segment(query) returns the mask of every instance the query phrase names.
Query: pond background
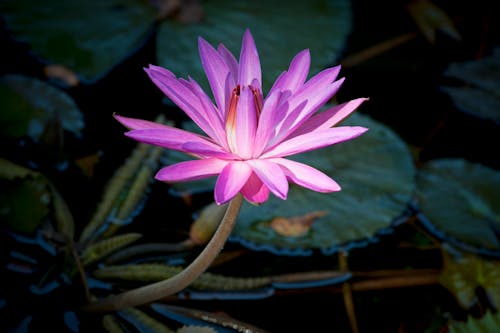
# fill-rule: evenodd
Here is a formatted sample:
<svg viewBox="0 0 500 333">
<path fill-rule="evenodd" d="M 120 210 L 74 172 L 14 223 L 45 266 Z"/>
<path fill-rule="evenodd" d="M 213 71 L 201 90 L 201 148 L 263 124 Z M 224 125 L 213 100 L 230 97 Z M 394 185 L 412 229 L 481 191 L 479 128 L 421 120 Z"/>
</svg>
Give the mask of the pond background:
<svg viewBox="0 0 500 333">
<path fill-rule="evenodd" d="M 229 242 L 225 248 L 226 258 L 210 271 L 225 276 L 252 277 L 322 270 L 340 270 L 339 249 L 348 252 L 348 272 L 357 273 L 346 285 L 342 279 L 323 285 L 316 283 L 294 288 L 271 286 L 231 293 L 202 290 L 198 300 L 194 289 L 188 300 L 173 296 L 161 303 L 226 315 L 246 323 L 270 332 L 356 331 L 349 319 L 354 312 L 359 332 L 444 332 L 452 322 L 464 322 L 468 316 L 478 320 L 488 313 L 498 314 L 500 287 L 498 283 L 500 250 L 498 197 L 499 139 L 498 122 L 500 69 L 498 4 L 492 1 L 458 3 L 454 1 L 391 1 L 380 3 L 353 0 L 348 3 L 349 18 L 337 18 L 347 25 L 343 33 L 331 33 L 338 40 L 327 42 L 336 53 L 327 57 L 329 50 L 311 53 L 318 69 L 342 63 L 341 75 L 347 78 L 336 97 L 335 103 L 361 97 L 371 98 L 356 111 L 386 125 L 407 144 L 416 170 L 421 170 L 431 161 L 443 158 L 459 159 L 489 168 L 477 174 L 488 189 L 474 192 L 474 177 L 467 185 L 488 208 L 481 208 L 470 226 L 467 237 L 451 228 L 465 222 L 454 214 L 443 225 L 431 220 L 413 200 L 396 223 L 387 225 L 383 233 L 373 232 L 376 237 L 341 243 L 328 255 L 313 246 L 309 256 L 282 255 L 277 251 L 257 250 L 239 242 Z M 124 128 L 112 118 L 112 113 L 152 120 L 161 114 L 179 126 L 186 118 L 149 80 L 142 67 L 157 63 L 168 68 L 169 59 L 175 59 L 177 66 L 198 58 L 197 54 L 165 54 L 163 50 L 182 52 L 197 43 L 186 31 L 196 23 L 186 22 L 168 30 L 161 22 L 185 20 L 179 11 L 160 20 L 151 15 L 125 56 L 89 79 L 75 71 L 80 82 L 74 86 L 67 71 L 62 79 L 47 74 L 47 65 L 52 61 L 40 57 L 36 49 L 36 33 L 25 38 L 9 25 L 19 17 L 27 26 L 37 18 L 24 15 L 30 11 L 7 1 L 2 6 L 2 38 L 3 60 L 0 67 L 3 78 L 14 74 L 37 79 L 69 96 L 81 116 L 65 127 L 63 122 L 70 118 L 63 113 L 41 116 L 43 129 L 37 136 L 31 132 L 20 133 L 12 130 L 14 123 L 29 123 L 29 117 L 40 118 L 39 114 L 27 112 L 28 116 L 19 118 L 19 110 L 3 102 L 1 113 L 2 158 L 42 175 L 56 188 L 71 213 L 76 236 L 80 234 L 94 214 L 110 180 L 137 145 L 123 136 Z M 2 173 L 1 219 L 2 286 L 0 290 L 0 325 L 11 332 L 70 331 L 90 332 L 105 331 L 101 315 L 82 314 L 78 309 L 86 300 L 79 278 L 68 278 L 68 254 L 65 242 L 50 233 L 57 221 L 53 207 L 54 196 L 44 179 L 42 189 L 30 182 L 39 175 L 8 176 L 4 165 Z M 119 233 L 141 233 L 141 243 L 176 243 L 185 240 L 198 212 L 212 201 L 211 191 L 179 190 L 153 180 Z M 465 101 L 495 110 L 485 116 L 480 106 L 477 111 L 464 108 L 460 95 L 446 93 L 446 86 L 474 86 L 475 82 L 464 81 L 445 74 L 452 64 L 492 59 L 493 63 L 482 77 L 495 84 L 489 94 L 497 105 L 484 98 Z M 438 15 L 435 41 L 427 39 L 417 23 L 426 17 L 425 5 L 414 17 L 406 7 L 412 3 L 435 4 L 451 19 L 460 39 L 448 30 L 447 21 Z M 155 261 L 181 265 L 191 262 L 200 246 L 176 253 L 154 253 L 133 258 L 132 263 Z M 140 324 L 135 313 L 120 313 L 115 316 L 124 331 L 162 331 L 151 323 Z M 73 14 L 53 15 L 54 20 L 83 20 L 82 29 L 102 24 L 75 12 L 75 8 L 89 9 L 87 4 L 68 2 Z M 142 311 L 174 330 L 186 323 L 177 317 L 143 306 Z M 239 26 L 235 8 L 218 1 L 216 15 L 228 14 L 228 28 L 235 26 L 234 36 L 241 36 L 245 27 Z M 105 288 L 93 281 L 95 292 L 99 295 L 136 286 L 141 283 L 110 280 Z M 212 43 L 240 43 L 240 38 L 226 42 L 224 33 L 217 34 L 218 26 L 199 27 L 200 35 L 206 28 Z M 272 29 L 255 27 L 257 49 L 267 41 L 260 36 L 273 35 Z M 116 11 L 134 7 L 131 1 L 116 1 Z M 468 258 L 461 268 L 453 266 L 452 255 Z M 301 16 L 296 12 L 279 19 L 299 22 Z M 102 258 L 87 270 L 88 277 L 107 258 Z M 286 69 L 292 57 L 283 57 L 278 70 Z M 363 289 L 363 281 L 372 281 L 381 273 L 383 278 Z M 257 1 L 262 8 L 250 16 L 259 17 L 267 8 Z M 235 331 L 219 323 L 215 331 Z M 450 211 L 459 211 L 456 201 L 450 200 Z M 33 187 L 40 190 L 40 197 L 20 193 L 34 193 Z M 184 14 L 194 18 L 198 12 L 192 9 Z M 92 57 L 107 56 L 106 52 L 96 51 Z M 355 312 L 346 304 L 351 296 Z M 32 202 L 39 200 L 47 201 L 40 207 Z M 158 39 L 161 34 L 170 36 L 168 41 Z M 56 51 L 69 45 L 56 43 Z M 320 44 L 311 33 L 311 44 Z M 290 45 L 298 44 L 289 33 Z M 2 101 L 10 101 L 10 95 L 2 95 Z M 433 29 L 432 18 L 425 27 Z M 204 2 L 194 3 L 203 10 Z M 279 16 L 280 10 L 268 10 Z M 42 88 L 40 98 L 48 91 Z M 411 275 L 419 277 L 412 283 Z"/>
</svg>

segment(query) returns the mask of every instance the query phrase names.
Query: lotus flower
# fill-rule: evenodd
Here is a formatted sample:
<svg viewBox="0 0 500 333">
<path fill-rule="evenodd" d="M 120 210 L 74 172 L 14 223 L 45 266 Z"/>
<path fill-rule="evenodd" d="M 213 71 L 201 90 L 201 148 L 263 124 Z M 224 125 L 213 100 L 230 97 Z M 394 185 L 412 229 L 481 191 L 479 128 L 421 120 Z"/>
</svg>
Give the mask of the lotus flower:
<svg viewBox="0 0 500 333">
<path fill-rule="evenodd" d="M 162 168 L 156 175 L 156 179 L 166 182 L 190 181 L 218 175 L 214 192 L 215 202 L 220 205 L 229 201 L 240 192 L 249 203 L 260 204 L 267 200 L 271 191 L 277 198 L 286 199 L 290 182 L 318 192 L 340 191 L 340 186 L 330 177 L 313 167 L 285 158 L 292 155 L 324 147 L 355 138 L 365 132 L 367 128 L 356 126 L 346 126 L 332 127 L 354 111 L 366 98 L 357 99 L 317 112 L 338 90 L 345 79 L 336 80 L 341 66 L 328 68 L 306 81 L 310 64 L 310 50 L 303 50 L 294 57 L 288 69 L 279 76 L 264 99 L 262 91 L 261 68 L 258 54 L 251 32 L 246 29 L 243 38 L 239 62 L 222 43 L 216 49 L 201 37 L 198 41 L 201 61 L 213 94 L 214 101 L 206 94 L 195 80 L 178 78 L 167 69 L 151 65 L 145 70 L 153 82 L 204 131 L 205 135 L 200 135 L 177 128 L 144 120 L 115 116 L 123 125 L 130 129 L 125 135 L 138 141 L 183 152 L 197 159 L 178 163 Z"/>
</svg>

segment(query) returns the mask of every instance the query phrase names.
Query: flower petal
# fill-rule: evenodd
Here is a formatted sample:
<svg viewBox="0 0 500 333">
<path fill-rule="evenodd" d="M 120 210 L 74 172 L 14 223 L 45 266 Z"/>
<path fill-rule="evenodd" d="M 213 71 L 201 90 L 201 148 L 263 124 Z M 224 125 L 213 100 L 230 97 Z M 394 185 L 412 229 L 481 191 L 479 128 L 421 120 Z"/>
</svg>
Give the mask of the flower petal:
<svg viewBox="0 0 500 333">
<path fill-rule="evenodd" d="M 123 125 L 129 129 L 133 130 L 138 129 L 155 129 L 153 128 L 160 129 L 169 128 L 171 127 L 160 123 L 144 120 L 140 119 L 132 118 L 121 116 L 114 114 L 114 118 L 116 119 Z"/>
<path fill-rule="evenodd" d="M 221 56 L 207 41 L 200 37 L 198 40 L 198 48 L 202 64 L 214 96 L 218 108 L 222 111 L 226 109 L 226 105 L 225 103 L 226 99 L 225 82 L 230 70 Z"/>
<path fill-rule="evenodd" d="M 266 160 L 260 159 L 254 159 L 246 161 L 251 167 L 256 174 L 261 180 L 269 189 L 269 190 L 279 198 L 286 199 L 288 191 L 288 182 L 284 173 L 282 169 L 276 164 Z"/>
<path fill-rule="evenodd" d="M 206 113 L 204 104 L 202 103 L 192 87 L 190 88 L 191 83 L 184 81 L 180 81 L 173 77 L 165 74 L 164 71 L 157 70 L 158 67 L 150 67 L 151 68 L 145 70 L 148 74 L 153 82 L 178 106 L 208 135 L 215 140 L 218 140 L 212 128 L 215 120 Z M 219 119 L 219 127 L 222 126 Z"/>
<path fill-rule="evenodd" d="M 340 127 L 335 127 L 324 130 L 311 132 L 297 136 L 283 142 L 264 152 L 261 156 L 261 158 L 283 157 L 324 147 L 346 141 L 357 137 L 367 131 L 367 128 L 356 126 L 344 126 Z"/>
<path fill-rule="evenodd" d="M 314 115 L 305 122 L 298 128 L 293 133 L 289 138 L 296 136 L 304 134 L 310 132 L 330 128 L 337 124 L 343 120 L 359 107 L 364 101 L 368 100 L 368 98 L 358 98 L 335 106 L 324 111 Z"/>
<path fill-rule="evenodd" d="M 257 177 L 255 173 L 253 173 L 249 178 L 246 183 L 241 190 L 241 192 L 246 200 L 253 204 L 260 204 L 267 201 L 270 192 L 266 185 Z"/>
<path fill-rule="evenodd" d="M 238 83 L 242 86 L 250 86 L 255 79 L 257 83 L 254 87 L 262 92 L 261 81 L 261 67 L 258 52 L 253 38 L 249 30 L 247 29 L 244 34 L 243 38 L 242 45 L 239 62 L 239 66 Z"/>
<path fill-rule="evenodd" d="M 252 174 L 252 170 L 249 165 L 242 161 L 231 161 L 223 168 L 216 182 L 215 187 L 214 194 L 215 200 L 218 205 L 224 204 L 230 200 L 240 191 L 247 181 Z"/>
<path fill-rule="evenodd" d="M 258 125 L 255 136 L 255 140 L 253 146 L 253 157 L 258 157 L 262 152 L 266 146 L 268 141 L 272 134 L 278 119 L 279 111 L 276 109 L 281 95 L 282 93 L 277 90 L 268 95 L 265 101 L 258 121 Z M 284 107 L 288 107 L 285 104 Z"/>
<path fill-rule="evenodd" d="M 191 181 L 211 177 L 219 174 L 222 170 L 229 162 L 227 161 L 215 158 L 186 161 L 174 164 L 163 168 L 156 173 L 155 179 L 166 182 Z"/>
<path fill-rule="evenodd" d="M 285 172 L 285 174 L 293 183 L 315 191 L 324 193 L 337 191 L 341 190 L 340 186 L 332 179 L 321 171 L 302 163 L 282 158 L 277 158 L 273 159 L 269 159 L 269 161 L 279 164 Z"/>
<path fill-rule="evenodd" d="M 305 49 L 297 54 L 292 60 L 288 70 L 280 75 L 275 82 L 269 92 L 269 94 L 276 90 L 283 91 L 288 90 L 293 93 L 302 86 L 307 78 L 309 72 L 310 64 L 310 53 L 308 49 Z"/>
<path fill-rule="evenodd" d="M 278 125 L 279 130 L 274 139 L 274 143 L 278 142 L 286 138 L 306 121 L 331 98 L 338 91 L 344 80 L 343 78 L 325 86 L 319 86 L 315 92 L 311 91 L 309 96 L 305 96 L 300 97 L 292 96 L 288 101 L 290 104 L 290 108 L 294 107 L 296 105 L 295 109 L 288 109 L 291 110 L 284 118 L 279 127 Z M 301 104 L 296 104 L 299 100 L 303 100 Z M 302 105 L 304 107 L 297 107 Z"/>
<path fill-rule="evenodd" d="M 248 87 L 242 87 L 240 93 L 236 110 L 236 120 L 233 128 L 225 127 L 228 132 L 228 143 L 231 148 L 232 146 L 232 152 L 244 159 L 250 158 L 252 155 L 257 125 L 257 113 L 253 95 L 251 89 Z"/>
<path fill-rule="evenodd" d="M 234 78 L 233 87 L 235 86 L 235 82 L 237 82 L 238 74 L 238 63 L 236 59 L 232 53 L 222 44 L 219 44 L 217 50 L 226 64 L 232 75 L 232 78 Z"/>
<path fill-rule="evenodd" d="M 167 148 L 203 156 L 210 156 L 224 158 L 235 158 L 232 154 L 224 150 L 223 148 L 204 137 L 196 134 L 173 127 L 165 126 L 164 128 L 144 129 L 133 130 L 125 133 L 126 136 L 141 142 Z"/>
</svg>

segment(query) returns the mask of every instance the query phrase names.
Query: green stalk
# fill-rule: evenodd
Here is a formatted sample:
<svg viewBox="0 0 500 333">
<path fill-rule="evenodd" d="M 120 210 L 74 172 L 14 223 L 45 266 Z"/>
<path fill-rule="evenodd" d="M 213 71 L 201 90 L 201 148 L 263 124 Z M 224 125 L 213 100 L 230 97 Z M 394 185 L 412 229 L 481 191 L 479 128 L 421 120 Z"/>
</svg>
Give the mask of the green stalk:
<svg viewBox="0 0 500 333">
<path fill-rule="evenodd" d="M 83 311 L 96 312 L 102 312 L 117 311 L 125 308 L 137 306 L 149 303 L 166 297 L 174 294 L 182 290 L 188 286 L 206 270 L 217 256 L 222 249 L 234 226 L 243 201 L 243 195 L 239 194 L 231 200 L 224 216 L 218 228 L 208 244 L 195 260 L 180 273 L 168 279 L 131 290 L 122 293 L 117 295 L 110 296 L 101 300 L 88 304 L 83 307 Z"/>
</svg>

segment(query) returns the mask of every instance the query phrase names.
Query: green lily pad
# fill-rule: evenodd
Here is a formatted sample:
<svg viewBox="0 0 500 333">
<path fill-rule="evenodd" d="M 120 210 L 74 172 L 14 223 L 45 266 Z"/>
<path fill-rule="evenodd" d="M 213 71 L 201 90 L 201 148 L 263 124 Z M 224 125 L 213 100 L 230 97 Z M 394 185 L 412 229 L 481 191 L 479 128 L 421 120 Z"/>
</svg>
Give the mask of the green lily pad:
<svg viewBox="0 0 500 333">
<path fill-rule="evenodd" d="M 480 118 L 492 120 L 497 123 L 500 123 L 500 48 L 496 48 L 491 56 L 476 60 L 451 64 L 444 73 L 444 75 L 458 80 L 464 84 L 461 86 L 443 86 L 442 90 L 448 94 L 457 108 L 461 111 Z"/>
<path fill-rule="evenodd" d="M 0 133 L 8 136 L 15 137 L 30 136 L 34 141 L 38 140 L 48 125 L 52 122 L 59 122 L 64 130 L 71 132 L 76 136 L 79 137 L 84 126 L 83 116 L 72 98 L 63 91 L 37 79 L 18 75 L 6 75 L 0 79 L 0 108 L 2 111 L 0 114 Z"/>
<path fill-rule="evenodd" d="M 66 1 L 52 0 L 41 2 L 34 0 L 7 0 L 1 2 L 0 9 L 8 30 L 18 39 L 29 44 L 34 53 L 47 62 L 65 66 L 80 75 L 83 81 L 94 81 L 105 74 L 134 50 L 138 48 L 152 27 L 155 17 L 155 13 L 152 7 L 148 5 L 147 1 L 125 0 L 84 1 L 72 0 Z"/>
<path fill-rule="evenodd" d="M 326 148 L 293 156 L 294 160 L 311 165 L 331 176 L 342 187 L 342 191 L 328 194 L 318 193 L 292 184 L 286 201 L 271 196 L 267 202 L 258 207 L 245 203 L 241 210 L 239 217 L 231 238 L 254 249 L 263 249 L 280 254 L 309 254 L 314 249 L 319 249 L 327 255 L 339 250 L 362 246 L 377 240 L 377 234 L 388 232 L 395 223 L 404 217 L 414 189 L 414 178 L 415 170 L 412 157 L 406 144 L 388 127 L 368 117 L 358 113 L 353 115 L 342 124 L 368 127 L 369 131 L 354 140 Z M 270 227 L 270 222 L 277 217 L 293 217 L 300 216 L 319 211 L 327 213 L 315 219 L 307 233 L 298 237 L 289 237 L 280 234 Z"/>
<path fill-rule="evenodd" d="M 500 305 L 500 266 L 498 261 L 484 259 L 470 254 L 461 256 L 460 258 L 454 258 L 445 252 L 443 257 L 444 259 L 444 268 L 442 273 L 439 278 L 440 283 L 452 293 L 456 298 L 459 304 L 466 309 L 471 308 L 475 303 L 477 299 L 476 292 L 476 287 L 482 287 L 488 296 L 490 301 L 494 307 L 498 308 Z"/>
<path fill-rule="evenodd" d="M 310 73 L 316 73 L 321 69 L 335 61 L 341 52 L 352 25 L 350 1 L 344 0 L 289 1 L 283 0 L 253 1 L 212 0 L 214 1 L 200 1 L 205 15 L 202 23 L 188 25 L 172 21 L 162 21 L 158 33 L 158 58 L 161 66 L 165 67 L 182 77 L 191 76 L 204 86 L 208 87 L 198 54 L 197 37 L 201 36 L 213 45 L 224 44 L 238 59 L 243 33 L 246 28 L 250 29 L 257 45 L 262 66 L 264 92 L 270 88 L 273 82 L 282 71 L 287 69 L 292 57 L 303 49 L 310 48 L 312 61 Z"/>
<path fill-rule="evenodd" d="M 500 240 L 497 235 L 500 228 L 500 173 L 488 167 L 461 159 L 437 159 L 426 163 L 418 173 L 417 180 L 417 198 L 420 211 L 419 218 L 430 231 L 438 237 L 466 250 L 491 255 L 500 256 Z"/>
</svg>

